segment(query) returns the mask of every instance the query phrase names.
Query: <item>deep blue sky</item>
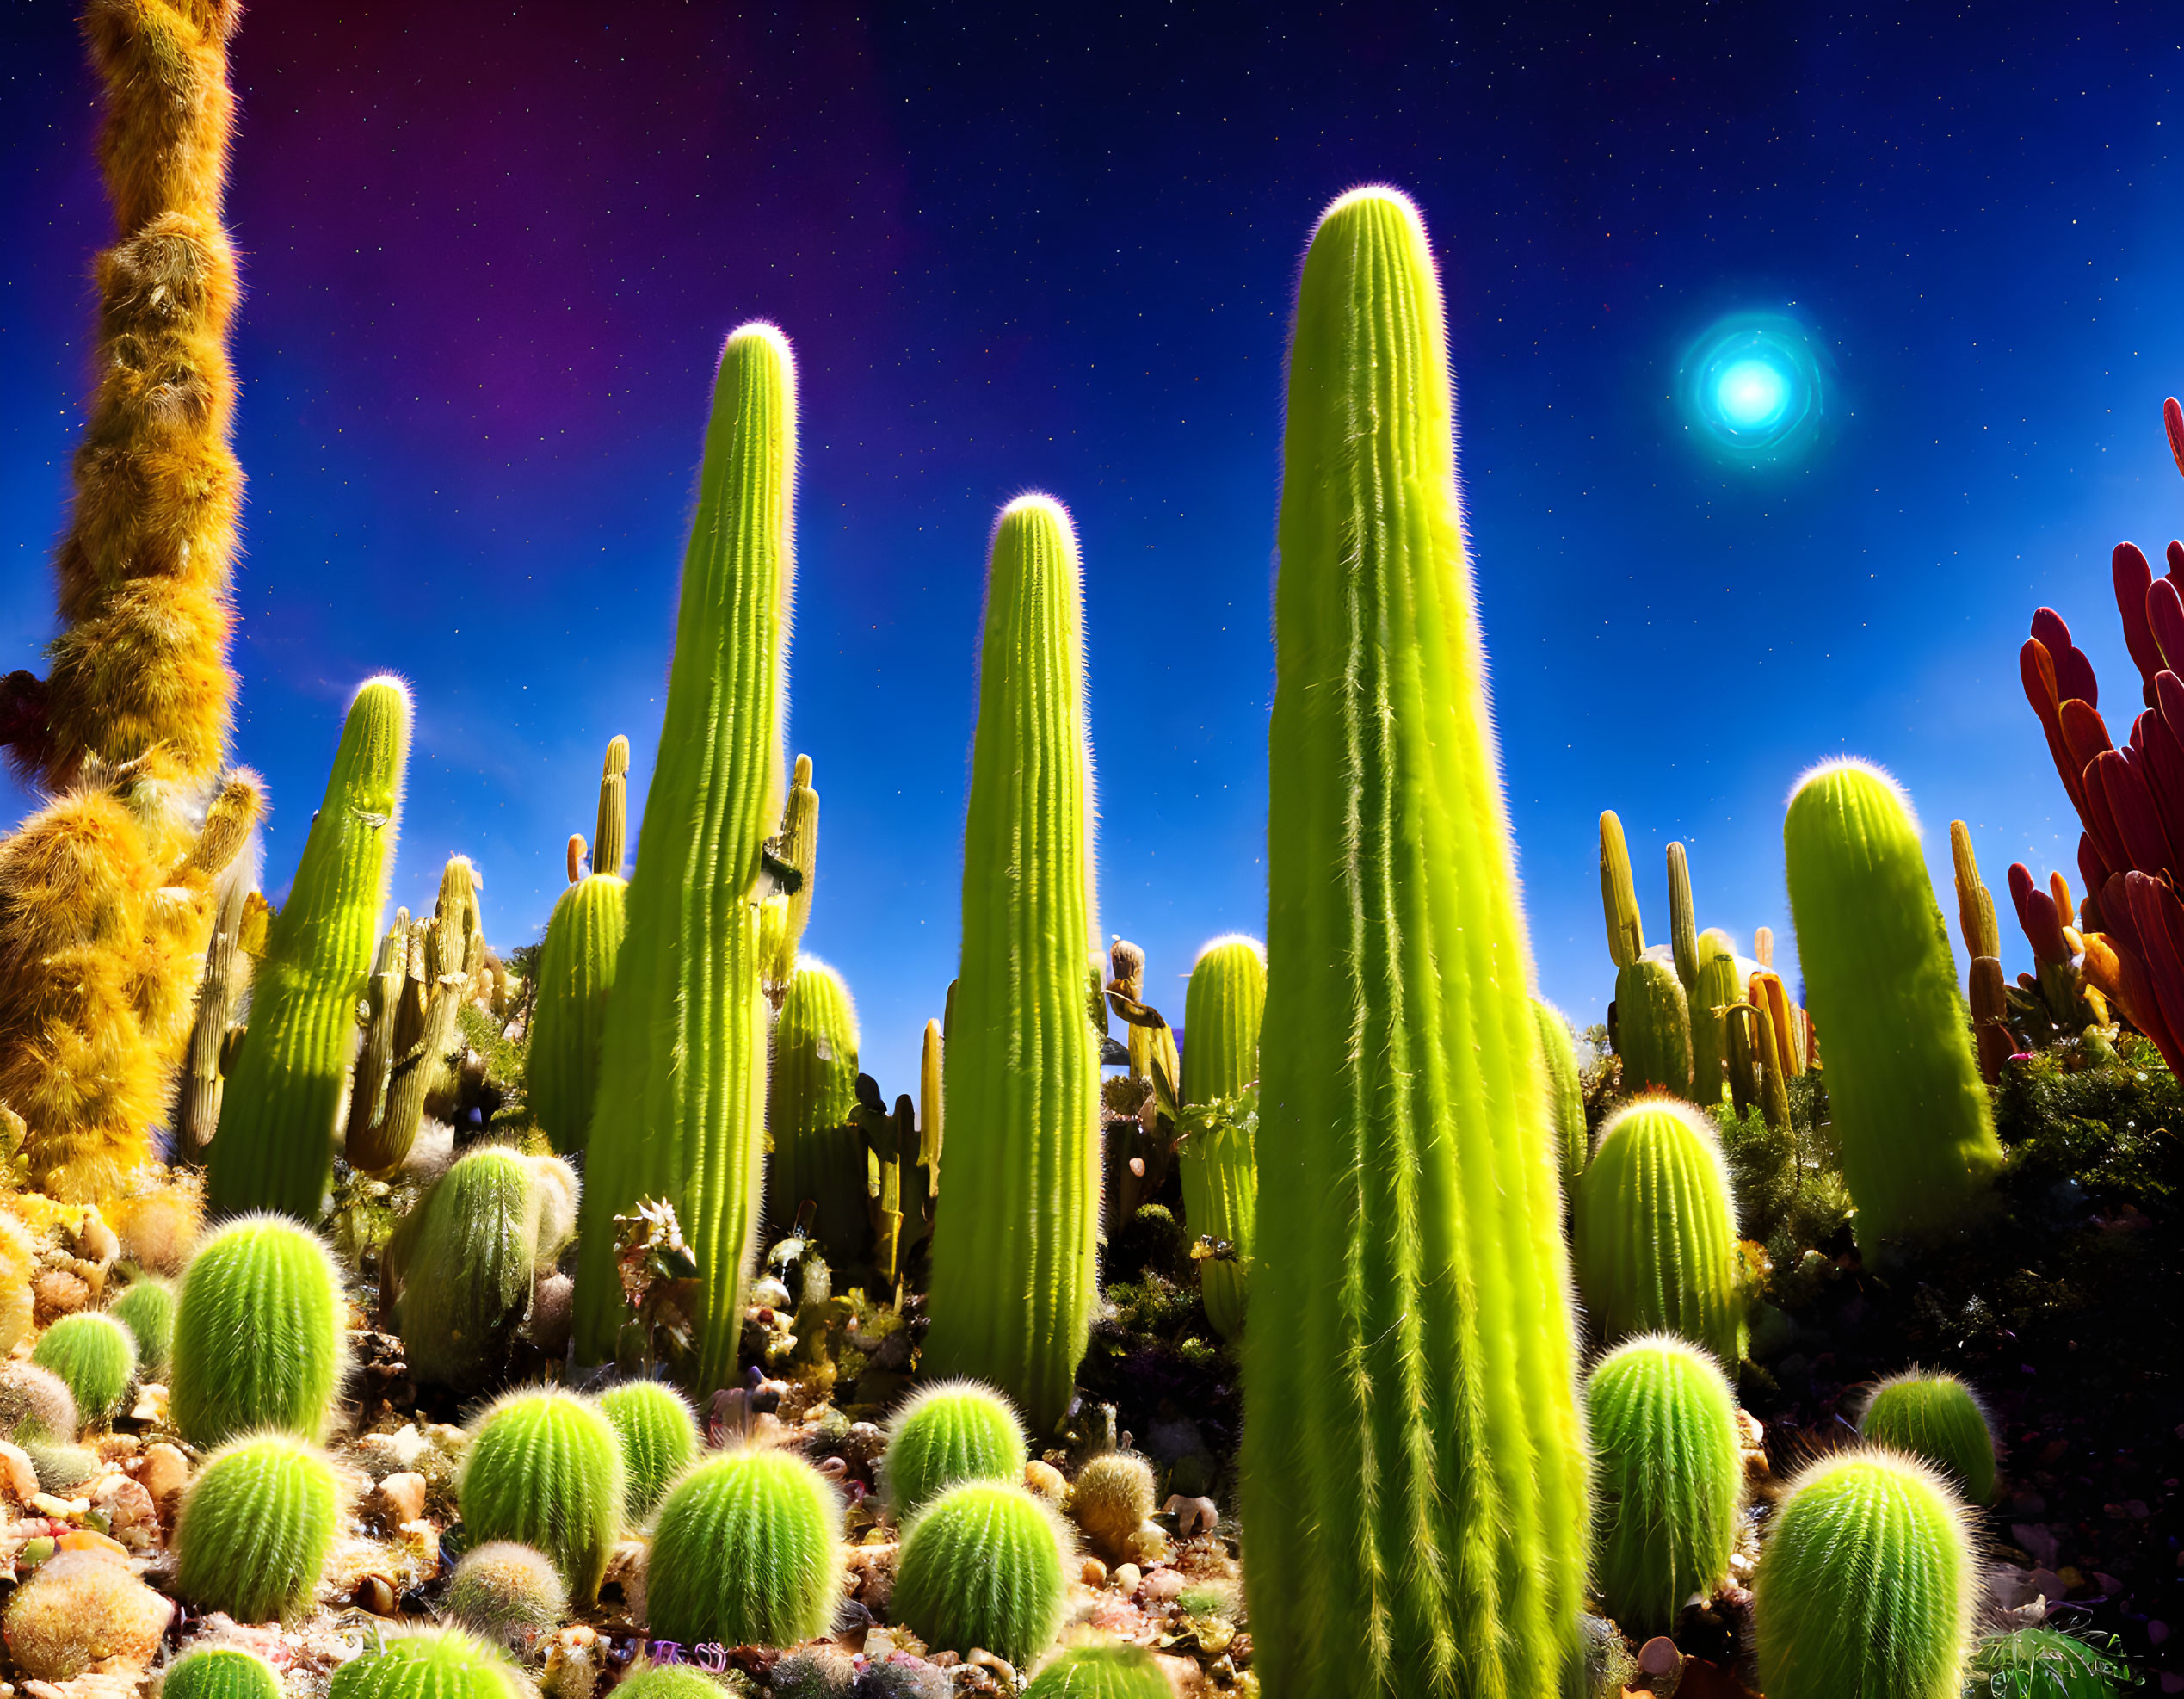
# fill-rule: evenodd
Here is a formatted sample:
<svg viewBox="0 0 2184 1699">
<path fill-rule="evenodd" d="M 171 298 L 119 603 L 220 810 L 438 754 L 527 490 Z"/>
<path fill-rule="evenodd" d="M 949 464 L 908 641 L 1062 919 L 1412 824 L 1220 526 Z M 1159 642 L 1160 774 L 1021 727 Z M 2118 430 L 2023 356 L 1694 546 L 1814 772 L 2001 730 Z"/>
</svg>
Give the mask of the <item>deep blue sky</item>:
<svg viewBox="0 0 2184 1699">
<path fill-rule="evenodd" d="M 1689 843 L 1702 923 L 1789 935 L 1779 850 L 1781 800 L 1804 764 L 1848 750 L 1889 764 L 1914 793 L 1943 880 L 1949 819 L 1970 819 L 1995 888 L 2012 858 L 2075 868 L 2076 828 L 2016 683 L 2014 652 L 2036 604 L 2062 609 L 2119 702 L 2132 698 L 2106 568 L 2118 537 L 2159 547 L 2184 511 L 2157 410 L 2184 381 L 2179 166 L 2184 22 L 2170 7 L 2053 3 L 1889 8 L 1890 16 L 1771 3 L 1505 19 L 1480 9 L 1335 5 L 1281 17 L 1259 7 L 1011 10 L 566 3 L 322 6 L 258 0 L 236 44 L 244 113 L 230 209 L 250 285 L 237 343 L 248 497 L 238 752 L 271 781 L 268 884 L 286 884 L 354 683 L 389 667 L 416 683 L 420 710 L 395 895 L 426 904 L 446 854 L 474 856 L 496 942 L 534 937 L 559 889 L 565 835 L 590 829 L 600 749 L 626 732 L 641 797 L 658 724 L 680 553 L 713 354 L 735 323 L 773 317 L 799 348 L 805 408 L 791 742 L 814 757 L 824 807 L 812 950 L 843 968 L 861 1001 L 867 1065 L 890 1093 L 910 1087 L 918 1034 L 953 973 L 984 541 L 997 506 L 1030 487 L 1070 503 L 1085 544 L 1102 925 L 1148 948 L 1151 997 L 1179 1016 L 1191 953 L 1208 936 L 1262 927 L 1271 563 L 1286 317 L 1300 247 L 1329 197 L 1372 178 L 1416 195 L 1445 264 L 1472 541 L 1511 803 L 1543 989 L 1582 1022 L 1611 994 L 1594 866 L 1596 812 L 1623 814 L 1653 936 L 1666 935 L 1663 845 Z M 83 384 L 89 259 L 108 227 L 89 146 L 93 93 L 64 0 L 33 0 L 0 22 L 0 662 L 35 665 Z M 1730 473 L 1694 451 L 1667 395 L 1686 340 L 1724 312 L 1788 307 L 1833 360 L 1828 440 L 1790 473 Z"/>
</svg>

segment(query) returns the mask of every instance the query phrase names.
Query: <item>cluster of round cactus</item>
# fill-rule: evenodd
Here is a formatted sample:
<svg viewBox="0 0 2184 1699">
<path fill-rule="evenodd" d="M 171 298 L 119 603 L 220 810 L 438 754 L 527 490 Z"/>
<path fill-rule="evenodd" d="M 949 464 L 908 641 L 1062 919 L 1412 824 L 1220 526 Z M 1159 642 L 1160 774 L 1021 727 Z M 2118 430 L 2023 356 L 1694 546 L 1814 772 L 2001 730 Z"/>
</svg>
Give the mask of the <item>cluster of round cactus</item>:
<svg viewBox="0 0 2184 1699">
<path fill-rule="evenodd" d="M 1004 1398 L 974 1381 L 945 1381 L 920 1392 L 902 1406 L 891 1421 L 879 1479 L 891 1509 L 898 1517 L 909 1517 L 945 1488 L 967 1480 L 1018 1480 L 1028 1455 L 1021 1418 Z"/>
<path fill-rule="evenodd" d="M 1860 1420 L 1859 1432 L 1867 1441 L 1923 1459 L 1952 1478 L 1973 1505 L 1984 1504 L 1993 1496 L 1996 1460 L 1991 1429 L 1984 1409 L 1968 1387 L 1955 1376 L 1913 1369 L 1880 1382 L 1872 1391 Z"/>
<path fill-rule="evenodd" d="M 296 1224 L 276 1214 L 238 1218 L 203 1241 L 184 1271 L 176 1301 L 170 1376 L 170 1414 L 177 1430 L 195 1445 L 206 1446 L 261 1430 L 278 1430 L 316 1441 L 326 1426 L 345 1369 L 346 1331 L 340 1275 L 324 1243 Z"/>
<path fill-rule="evenodd" d="M 935 1648 L 966 1653 L 981 1647 L 1018 1665 L 1027 1663 L 1051 1643 L 1060 1626 L 1066 1597 L 1069 1541 L 1057 1516 L 1043 1501 L 1020 1486 L 972 1480 L 951 1487 L 929 1504 L 910 1524 L 901 1546 L 893 1603 L 894 1614 Z"/>
<path fill-rule="evenodd" d="M 184 1598 L 248 1623 L 293 1618 L 310 1605 L 337 1529 L 342 1492 L 334 1468 L 317 1448 L 288 1434 L 269 1433 L 234 1441 L 213 1453 L 188 1491 L 176 1526 L 176 1591 Z"/>
<path fill-rule="evenodd" d="M 750 1448 L 716 1455 L 693 1467 L 675 1484 L 660 1505 L 648 1571 L 645 1609 L 654 1635 L 683 1642 L 790 1646 L 825 1631 L 839 1597 L 841 1503 L 834 1487 L 811 1463 L 786 1451 Z"/>
<path fill-rule="evenodd" d="M 89 1313 L 66 1316 L 57 1321 L 39 1338 L 31 1362 L 59 1376 L 71 1393 L 79 1420 L 102 1427 L 112 1418 L 137 1373 L 138 1344 L 129 1329 L 107 1313 Z"/>
<path fill-rule="evenodd" d="M 553 1560 L 575 1600 L 587 1603 L 595 1598 L 613 1544 L 620 1534 L 624 1512 L 625 1469 L 616 1432 L 593 1401 L 560 1389 L 544 1388 L 512 1393 L 494 1403 L 480 1417 L 470 1441 L 458 1489 L 465 1526 L 478 1541 L 511 1541 L 534 1546 Z"/>
<path fill-rule="evenodd" d="M 631 1381 L 612 1387 L 601 1396 L 601 1409 L 620 1439 L 626 1474 L 626 1512 L 639 1520 L 652 1512 L 669 1482 L 690 1463 L 699 1450 L 699 1434 L 694 1412 L 680 1393 L 658 1381 Z"/>
</svg>

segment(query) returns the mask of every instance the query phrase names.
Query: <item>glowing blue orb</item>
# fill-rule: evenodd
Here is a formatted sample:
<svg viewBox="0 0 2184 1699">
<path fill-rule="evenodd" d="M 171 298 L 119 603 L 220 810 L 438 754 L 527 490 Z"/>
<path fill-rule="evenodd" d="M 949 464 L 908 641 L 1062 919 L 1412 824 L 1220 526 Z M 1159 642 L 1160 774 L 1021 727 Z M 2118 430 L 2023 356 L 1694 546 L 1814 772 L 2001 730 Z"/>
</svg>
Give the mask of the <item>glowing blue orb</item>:
<svg viewBox="0 0 2184 1699">
<path fill-rule="evenodd" d="M 1678 400 L 1692 436 L 1710 452 L 1724 461 L 1755 467 L 1781 464 L 1803 452 L 1817 435 L 1824 417 L 1823 355 L 1804 325 L 1785 314 L 1743 313 L 1725 318 L 1708 328 L 1687 349 L 1678 371 Z"/>
</svg>

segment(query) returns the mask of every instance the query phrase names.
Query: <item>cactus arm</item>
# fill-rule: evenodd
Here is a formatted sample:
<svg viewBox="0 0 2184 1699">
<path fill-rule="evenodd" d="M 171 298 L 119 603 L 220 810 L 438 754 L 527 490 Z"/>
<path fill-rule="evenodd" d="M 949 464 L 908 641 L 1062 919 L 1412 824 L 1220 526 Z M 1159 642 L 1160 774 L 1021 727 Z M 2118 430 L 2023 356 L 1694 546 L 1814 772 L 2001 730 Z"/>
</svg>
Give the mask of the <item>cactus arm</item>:
<svg viewBox="0 0 2184 1699">
<path fill-rule="evenodd" d="M 611 739 L 604 757 L 591 864 L 592 874 L 620 879 L 622 875 L 626 839 L 626 786 L 630 752 L 627 737 L 618 734 Z"/>
<path fill-rule="evenodd" d="M 1669 891 L 1672 955 L 1678 977 L 1688 994 L 1695 980 L 1699 967 L 1698 936 L 1686 849 L 1679 841 L 1668 845 L 1667 865 Z"/>
<path fill-rule="evenodd" d="M 1602 812 L 1599 824 L 1600 843 L 1599 868 L 1605 920 L 1612 961 L 1620 970 L 1641 958 L 1645 949 L 1642 922 L 1625 836 L 1619 819 L 1612 810 Z"/>
</svg>

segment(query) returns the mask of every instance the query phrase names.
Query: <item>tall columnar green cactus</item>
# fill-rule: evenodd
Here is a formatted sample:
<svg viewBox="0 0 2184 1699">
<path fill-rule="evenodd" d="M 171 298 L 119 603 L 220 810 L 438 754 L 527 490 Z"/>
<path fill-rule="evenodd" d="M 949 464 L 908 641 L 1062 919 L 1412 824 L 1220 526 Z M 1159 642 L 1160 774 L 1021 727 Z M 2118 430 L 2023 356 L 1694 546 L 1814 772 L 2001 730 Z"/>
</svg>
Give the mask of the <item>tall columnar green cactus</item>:
<svg viewBox="0 0 2184 1699">
<path fill-rule="evenodd" d="M 1627 1091 L 1664 1090 L 1681 1097 L 1691 1090 L 1694 1074 L 1692 1034 L 1687 997 L 1672 963 L 1649 955 L 1618 971 L 1614 1010 L 1616 1049 L 1623 1062 L 1623 1085 Z"/>
<path fill-rule="evenodd" d="M 1264 948 L 1254 938 L 1233 936 L 1212 940 L 1200 951 L 1187 991 L 1182 1087 L 1186 1105 L 1199 1107 L 1237 1099 L 1259 1078 L 1258 1037 L 1267 992 Z M 1232 1115 L 1192 1128 L 1181 1147 L 1180 1163 L 1188 1230 L 1233 1246 L 1234 1258 L 1212 1258 L 1200 1263 L 1203 1299 L 1209 1319 L 1225 1339 L 1239 1338 L 1244 1323 L 1249 1262 L 1253 1251 L 1257 1195 L 1255 1159 L 1249 1124 Z"/>
<path fill-rule="evenodd" d="M 170 1388 L 170 1413 L 176 1429 L 195 1445 L 207 1446 L 262 1429 L 276 1429 L 312 1440 L 322 1436 L 346 1367 L 347 1319 L 339 1271 L 323 1243 L 293 1222 L 271 1215 L 237 1220 L 208 1238 L 195 1251 L 182 1276 L 176 1303 Z"/>
<path fill-rule="evenodd" d="M 663 1501 L 648 1566 L 646 1617 L 653 1636 L 682 1642 L 788 1646 L 826 1630 L 840 1598 L 842 1504 L 834 1486 L 806 1461 L 787 1451 L 753 1447 L 715 1455 L 685 1474 Z"/>
<path fill-rule="evenodd" d="M 1168 1699 L 1173 1690 L 1153 1655 L 1143 1646 L 1120 1645 L 1083 1646 L 1064 1653 L 1043 1667 L 1025 1691 L 1023 1699 Z"/>
<path fill-rule="evenodd" d="M 694 1460 L 700 1447 L 695 1417 L 686 1399 L 670 1387 L 656 1381 L 642 1381 L 617 1385 L 601 1395 L 601 1409 L 620 1440 L 626 1475 L 626 1510 L 632 1520 L 648 1517 L 671 1481 Z"/>
<path fill-rule="evenodd" d="M 899 1554 L 892 1612 L 936 1650 L 989 1650 L 1015 1665 L 1025 1665 L 1050 1646 L 1064 1619 L 1070 1555 L 1068 1537 L 1053 1511 L 1020 1485 L 970 1480 L 952 1487 L 929 1504 L 907 1529 Z"/>
<path fill-rule="evenodd" d="M 775 1022 L 767 1086 L 767 1124 L 773 1148 L 768 1185 L 768 1218 L 772 1232 L 786 1233 L 806 1201 L 817 1204 L 810 1229 L 831 1263 L 844 1266 L 861 1261 L 867 1233 L 866 1140 L 856 1121 L 860 1035 L 850 992 L 835 969 L 807 955 L 796 966 Z"/>
<path fill-rule="evenodd" d="M 395 1297 L 393 1307 L 411 1370 L 420 1381 L 465 1391 L 477 1388 L 506 1363 L 510 1341 L 530 1314 L 537 1276 L 552 1270 L 573 1227 L 565 1202 L 577 1191 L 575 1177 L 558 1158 L 533 1157 L 504 1146 L 489 1145 L 466 1151 L 404 1219 L 382 1254 L 383 1293 Z"/>
<path fill-rule="evenodd" d="M 160 1699 L 282 1699 L 281 1677 L 263 1659 L 238 1646 L 201 1646 L 179 1657 L 168 1669 L 159 1686 Z"/>
<path fill-rule="evenodd" d="M 1994 1494 L 1996 1460 L 1991 1428 L 1986 1412 L 1970 1387 L 1954 1375 L 1913 1370 L 1885 1380 L 1874 1387 L 1859 1419 L 1859 1433 L 1870 1442 L 1923 1459 L 1949 1476 L 1973 1506 L 1985 1504 Z"/>
<path fill-rule="evenodd" d="M 476 1541 L 515 1541 L 534 1546 L 553 1559 L 578 1603 L 595 1599 L 613 1544 L 621 1533 L 627 1477 L 616 1431 L 591 1400 L 558 1389 L 543 1388 L 508 1393 L 487 1409 L 473 1428 L 458 1489 L 464 1524 Z"/>
<path fill-rule="evenodd" d="M 1595 1585 L 1606 1611 L 1627 1632 L 1639 1636 L 1666 1633 L 1694 1592 L 1710 1597 L 1726 1579 L 1735 1538 L 1743 1471 L 1733 1396 L 1716 1360 L 1678 1338 L 1654 1334 L 1628 1341 L 1605 1357 L 1591 1373 L 1587 1396 L 1601 1527 L 1595 1544 Z"/>
<path fill-rule="evenodd" d="M 773 326 L 754 323 L 730 336 L 719 362 L 692 534 L 685 561 L 665 715 L 627 901 L 627 927 L 607 1019 L 589 1143 L 575 1317 L 575 1350 L 583 1363 L 612 1359 L 627 1312 L 615 1260 L 613 1219 L 647 1195 L 670 1202 L 700 1270 L 696 1352 L 688 1377 L 700 1393 L 723 1387 L 737 1375 L 743 1292 L 754 1257 L 762 1186 L 768 1009 L 762 994 L 757 896 L 763 846 L 779 818 L 785 789 L 780 736 L 792 580 L 792 514 L 797 407 L 788 342 Z"/>
<path fill-rule="evenodd" d="M 1441 1696 L 1553 1693 L 1575 1664 L 1586 1556 L 1586 1465 L 1576 1397 L 1568 1270 L 1518 903 L 1456 487 L 1452 395 L 1439 287 L 1422 221 L 1400 194 L 1367 188 L 1335 201 L 1316 232 L 1303 269 L 1291 355 L 1275 609 L 1277 673 L 1270 733 L 1268 997 L 1261 1041 L 1260 1209 L 1252 1310 L 1281 1323 L 1246 1331 L 1243 1505 L 1258 1671 L 1269 1699 L 1401 1692 Z"/>
<path fill-rule="evenodd" d="M 1736 1224 L 1726 1165 L 1710 1121 L 1687 1103 L 1650 1096 L 1629 1104 L 1607 1122 L 1580 1187 L 1574 1220 L 1579 1285 L 1594 1320 L 1610 1344 L 1631 1334 L 1663 1331 L 1686 1338 L 1732 1366 L 1741 1356 L 1742 1313 L 1735 1284 Z"/>
<path fill-rule="evenodd" d="M 1612 810 L 1601 814 L 1599 868 L 1605 921 L 1611 959 L 1619 970 L 1639 960 L 1646 951 L 1642 921 L 1625 835 L 1619 817 Z"/>
<path fill-rule="evenodd" d="M 336 1668 L 328 1686 L 328 1699 L 521 1699 L 533 1690 L 503 1654 L 478 1639 L 460 1631 L 440 1629 L 387 1636 L 379 1648 Z"/>
<path fill-rule="evenodd" d="M 610 744 L 604 764 L 591 874 L 562 893 L 549 919 L 536 973 L 536 998 L 527 1055 L 527 1096 L 531 1109 L 557 1152 L 566 1156 L 585 1149 L 594 1110 L 602 1041 L 626 924 L 626 884 L 620 875 L 626 831 L 627 739 L 618 735 Z"/>
<path fill-rule="evenodd" d="M 33 1351 L 31 1362 L 56 1375 L 68 1386 L 83 1423 L 102 1428 L 112 1418 L 136 1375 L 139 1352 L 131 1330 L 113 1317 L 100 1312 L 64 1316 L 46 1329 Z"/>
<path fill-rule="evenodd" d="M 1694 948 L 1695 971 L 1687 998 L 1693 1050 L 1692 1099 L 1707 1106 L 1720 1102 L 1728 1084 L 1729 1018 L 1723 1011 L 1744 999 L 1735 950 L 1725 934 L 1711 928 L 1698 935 Z"/>
<path fill-rule="evenodd" d="M 1806 992 L 1825 1042 L 1829 1103 L 1861 1252 L 1871 1258 L 1888 1239 L 1944 1231 L 1964 1221 L 1980 1204 L 2002 1161 L 1987 1093 L 1977 1068 L 1946 934 L 1908 798 L 1891 777 L 1861 761 L 1825 762 L 1798 782 L 1784 823 L 1787 880 Z"/>
<path fill-rule="evenodd" d="M 189 1487 L 176 1527 L 176 1591 L 183 1598 L 248 1623 L 294 1618 L 310 1607 L 339 1527 L 341 1490 L 333 1467 L 315 1447 L 286 1435 L 264 1435 L 238 1440 L 213 1453 Z"/>
<path fill-rule="evenodd" d="M 379 917 L 392 862 L 410 732 L 410 700 L 400 680 L 381 676 L 361 686 L 350 707 L 324 801 L 310 829 L 290 893 L 269 927 L 265 956 L 256 970 L 249 1024 L 229 1079 L 211 1159 L 207 1202 L 216 1215 L 267 1209 L 312 1220 L 320 1214 L 331 1177 L 332 1146 L 356 1035 L 355 1010 L 379 941 Z"/>
<path fill-rule="evenodd" d="M 1551 1004 L 1535 996 L 1532 1000 L 1547 1094 L 1551 1143 L 1555 1152 L 1565 1203 L 1573 1202 L 1589 1155 L 1589 1133 L 1574 1039 L 1567 1019 Z"/>
<path fill-rule="evenodd" d="M 1671 922 L 1671 953 L 1677 976 L 1688 994 L 1694 983 L 1699 966 L 1698 936 L 1687 851 L 1681 842 L 1669 843 L 1666 854 Z"/>
<path fill-rule="evenodd" d="M 1008 1401 L 975 1383 L 958 1381 L 928 1387 L 905 1403 L 891 1418 L 880 1476 L 890 1507 L 898 1517 L 908 1518 L 945 1489 L 966 1480 L 1016 1481 L 1021 1478 L 1027 1454 L 1021 1421 Z"/>
<path fill-rule="evenodd" d="M 1974 1594 L 1968 1517 L 1945 1481 L 1924 1464 L 1891 1454 L 1860 1449 L 1836 1454 L 1805 1469 L 1780 1504 L 1755 1577 L 1754 1616 L 1760 1685 L 1769 1699 L 1959 1699 L 1968 1653 Z"/>
<path fill-rule="evenodd" d="M 1049 1431 L 1069 1407 L 1095 1299 L 1100 1158 L 1099 1049 L 1087 1015 L 1086 971 L 1096 936 L 1092 893 L 1092 770 L 1086 729 L 1079 553 L 1072 524 L 1060 504 L 1044 496 L 1025 496 L 1004 509 L 992 537 L 965 843 L 961 964 L 944 1063 L 952 1177 L 934 1237 L 925 1361 L 934 1373 L 984 1378 L 1010 1395 L 1037 1432 Z"/>
</svg>

